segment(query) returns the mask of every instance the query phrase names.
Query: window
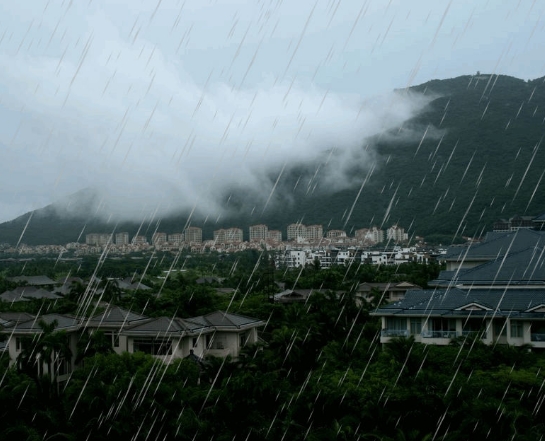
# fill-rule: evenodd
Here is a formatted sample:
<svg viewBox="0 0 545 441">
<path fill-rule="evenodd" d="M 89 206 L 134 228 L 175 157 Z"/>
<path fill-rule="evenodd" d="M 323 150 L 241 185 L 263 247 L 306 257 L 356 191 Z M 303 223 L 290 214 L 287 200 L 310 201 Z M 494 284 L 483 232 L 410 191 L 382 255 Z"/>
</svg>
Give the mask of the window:
<svg viewBox="0 0 545 441">
<path fill-rule="evenodd" d="M 410 321 L 410 333 L 413 335 L 417 335 L 421 334 L 422 329 L 422 325 L 421 318 L 411 318 Z"/>
<path fill-rule="evenodd" d="M 172 354 L 172 345 L 169 340 L 151 339 L 135 339 L 133 344 L 134 352 L 141 352 L 152 355 L 158 355 L 163 356 Z"/>
<path fill-rule="evenodd" d="M 522 322 L 518 321 L 511 321 L 510 324 L 510 336 L 514 338 L 522 338 L 523 336 L 523 326 Z"/>
<path fill-rule="evenodd" d="M 493 323 L 493 329 L 494 335 L 495 337 L 506 336 L 507 332 L 506 324 L 505 320 L 495 320 Z"/>
<path fill-rule="evenodd" d="M 387 329 L 392 330 L 407 330 L 407 320 L 404 318 L 391 317 L 387 317 L 386 324 Z"/>
<path fill-rule="evenodd" d="M 22 350 L 22 339 L 20 337 L 16 337 L 16 350 L 18 351 Z"/>
<path fill-rule="evenodd" d="M 192 340 L 192 347 L 195 348 L 198 346 L 198 337 L 193 337 Z"/>
<path fill-rule="evenodd" d="M 248 340 L 248 336 L 247 333 L 244 333 L 240 334 L 240 347 L 244 347 L 246 344 Z"/>
</svg>

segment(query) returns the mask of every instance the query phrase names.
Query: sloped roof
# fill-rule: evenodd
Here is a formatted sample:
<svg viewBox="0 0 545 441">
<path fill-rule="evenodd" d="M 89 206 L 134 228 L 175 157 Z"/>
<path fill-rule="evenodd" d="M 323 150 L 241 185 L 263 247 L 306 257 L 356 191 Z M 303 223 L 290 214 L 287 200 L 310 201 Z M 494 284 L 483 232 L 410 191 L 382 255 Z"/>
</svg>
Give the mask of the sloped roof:
<svg viewBox="0 0 545 441">
<path fill-rule="evenodd" d="M 45 275 L 41 275 L 37 276 L 22 276 L 12 277 L 7 280 L 17 282 L 24 282 L 30 285 L 53 285 L 57 283 Z"/>
<path fill-rule="evenodd" d="M 0 299 L 10 302 L 26 301 L 26 299 L 40 299 L 44 298 L 51 299 L 58 299 L 63 298 L 51 292 L 35 286 L 20 286 L 10 291 L 6 291 L 0 295 Z"/>
<path fill-rule="evenodd" d="M 6 291 L 0 295 L 0 300 L 12 303 L 13 302 L 29 301 L 28 299 L 24 298 L 21 294 L 11 291 Z"/>
<path fill-rule="evenodd" d="M 121 327 L 125 326 L 149 319 L 148 317 L 140 315 L 119 307 L 114 306 L 107 309 L 102 313 L 94 316 L 85 321 L 85 326 L 96 327 Z"/>
<path fill-rule="evenodd" d="M 159 317 L 131 327 L 125 330 L 124 333 L 129 335 L 164 336 L 182 335 L 184 333 L 192 333 L 203 326 L 196 327 L 194 325 L 188 325 L 185 320 L 177 318 L 165 317 Z"/>
<path fill-rule="evenodd" d="M 512 284 L 531 283 L 536 283 L 545 284 L 544 248 L 529 247 L 523 250 L 511 253 L 504 257 L 478 266 L 459 273 L 456 277 L 455 283 L 460 284 L 460 283 L 469 284 L 499 282 Z"/>
<path fill-rule="evenodd" d="M 520 229 L 516 231 L 487 234 L 484 242 L 477 244 L 472 244 L 466 247 L 452 246 L 447 249 L 447 253 L 443 256 L 445 260 L 489 260 L 498 258 L 503 256 L 507 253 L 514 253 L 530 247 L 541 246 L 545 246 L 545 232 L 526 229 Z"/>
<path fill-rule="evenodd" d="M 49 314 L 37 317 L 27 321 L 18 323 L 12 327 L 14 333 L 20 332 L 37 333 L 43 332 L 39 324 L 41 320 L 50 325 L 55 319 L 57 321 L 57 325 L 55 331 L 65 330 L 69 331 L 78 329 L 81 322 L 80 320 L 72 316 L 59 314 Z"/>
<path fill-rule="evenodd" d="M 539 289 L 497 290 L 464 290 L 456 288 L 442 290 L 412 290 L 407 292 L 404 299 L 381 307 L 370 314 L 378 316 L 403 315 L 430 316 L 495 316 L 517 318 L 541 318 L 545 320 L 545 313 L 535 313 L 530 310 L 545 303 L 545 290 Z M 490 311 L 463 310 L 462 308 L 473 303 L 490 308 Z"/>
<path fill-rule="evenodd" d="M 39 289 L 37 290 L 23 293 L 23 297 L 31 299 L 60 299 L 63 297 L 43 289 Z"/>
<path fill-rule="evenodd" d="M 264 324 L 261 320 L 237 314 L 229 313 L 221 311 L 217 311 L 203 316 L 203 317 L 209 326 L 218 327 L 234 327 L 239 328 L 251 325 L 260 324 L 258 323 Z"/>
<path fill-rule="evenodd" d="M 5 327 L 10 327 L 20 322 L 24 322 L 35 318 L 36 317 L 31 314 L 23 312 L 0 312 L 0 324 Z"/>
</svg>

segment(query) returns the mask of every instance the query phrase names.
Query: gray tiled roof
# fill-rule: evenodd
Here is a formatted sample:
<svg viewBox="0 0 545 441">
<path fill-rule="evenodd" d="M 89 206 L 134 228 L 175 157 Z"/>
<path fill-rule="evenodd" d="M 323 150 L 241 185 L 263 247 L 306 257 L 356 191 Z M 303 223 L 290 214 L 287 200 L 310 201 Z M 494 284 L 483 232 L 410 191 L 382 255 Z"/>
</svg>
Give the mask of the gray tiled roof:
<svg viewBox="0 0 545 441">
<path fill-rule="evenodd" d="M 77 329 L 81 321 L 73 317 L 68 315 L 54 314 L 49 314 L 16 324 L 12 329 L 15 330 L 12 332 L 27 332 L 38 333 L 42 331 L 38 323 L 42 320 L 47 324 L 51 324 L 55 319 L 57 322 L 56 331 L 62 330 L 66 330 Z"/>
<path fill-rule="evenodd" d="M 124 333 L 131 335 L 180 335 L 185 332 L 191 332 L 194 330 L 187 326 L 183 319 L 166 317 L 160 317 L 148 321 L 142 324 L 138 324 L 127 329 Z"/>
<path fill-rule="evenodd" d="M 54 285 L 56 282 L 44 275 L 39 275 L 41 276 L 22 276 L 12 277 L 8 279 L 15 282 L 24 282 L 30 285 Z"/>
<path fill-rule="evenodd" d="M 541 318 L 545 320 L 545 313 L 535 313 L 528 310 L 545 304 L 545 290 L 541 289 L 499 290 L 463 290 L 455 288 L 445 290 L 412 290 L 407 292 L 404 299 L 394 303 L 386 305 L 376 310 L 371 314 L 380 316 L 387 315 L 453 316 L 474 316 L 483 315 L 508 316 L 512 318 Z M 456 310 L 473 303 L 491 309 L 491 311 L 463 310 Z"/>
<path fill-rule="evenodd" d="M 507 253 L 514 253 L 530 247 L 545 245 L 545 232 L 526 229 L 521 229 L 516 231 L 488 234 L 484 242 L 477 244 L 472 244 L 467 247 L 451 246 L 447 251 L 444 258 L 448 260 L 463 260 L 461 259 L 476 260 L 480 259 L 487 260 L 501 257 Z"/>
<path fill-rule="evenodd" d="M 120 327 L 129 325 L 140 321 L 149 320 L 148 317 L 140 315 L 116 306 L 114 306 L 105 310 L 103 313 L 96 315 L 86 320 L 85 325 L 93 327 L 95 326 L 100 327 Z"/>
<path fill-rule="evenodd" d="M 206 315 L 203 317 L 210 326 L 219 327 L 234 327 L 238 328 L 257 323 L 261 322 L 261 320 L 237 314 L 229 313 L 221 311 L 217 311 Z"/>
<path fill-rule="evenodd" d="M 463 272 L 460 272 L 456 278 L 456 283 L 474 284 L 476 283 L 503 282 L 511 284 L 532 283 L 545 283 L 544 248 L 537 248 L 531 247 L 523 250 L 511 253 L 504 257 L 483 264 Z"/>
</svg>

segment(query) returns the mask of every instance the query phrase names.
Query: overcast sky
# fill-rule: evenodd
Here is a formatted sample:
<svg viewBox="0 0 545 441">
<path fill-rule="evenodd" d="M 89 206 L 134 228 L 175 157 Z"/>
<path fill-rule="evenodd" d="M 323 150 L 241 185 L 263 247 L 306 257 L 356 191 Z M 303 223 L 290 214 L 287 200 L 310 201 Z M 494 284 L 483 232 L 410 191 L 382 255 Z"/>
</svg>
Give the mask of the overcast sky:
<svg viewBox="0 0 545 441">
<path fill-rule="evenodd" d="M 344 188 L 362 182 L 344 173 L 354 160 L 372 167 L 373 149 L 363 149 L 365 138 L 401 124 L 421 110 L 427 102 L 421 98 L 391 91 L 434 79 L 481 73 L 500 73 L 530 80 L 544 75 L 545 2 L 528 0 L 417 0 L 320 0 L 316 1 L 248 0 L 64 0 L 22 1 L 0 0 L 0 158 L 3 168 L 0 178 L 0 222 L 46 205 L 81 188 L 99 185 L 110 210 L 117 210 L 128 216 L 147 210 L 165 211 L 188 207 L 217 212 L 229 184 L 241 184 L 263 195 L 264 205 L 275 183 L 265 177 L 290 166 L 326 158 L 327 166 L 319 171 L 326 188 Z"/>
</svg>

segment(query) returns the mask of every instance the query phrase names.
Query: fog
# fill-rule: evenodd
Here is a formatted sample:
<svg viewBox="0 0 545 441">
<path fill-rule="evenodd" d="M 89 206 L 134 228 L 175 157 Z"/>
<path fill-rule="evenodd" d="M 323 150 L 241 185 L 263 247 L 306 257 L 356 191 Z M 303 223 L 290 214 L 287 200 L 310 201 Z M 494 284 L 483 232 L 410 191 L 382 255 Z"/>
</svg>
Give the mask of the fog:
<svg viewBox="0 0 545 441">
<path fill-rule="evenodd" d="M 290 200 L 282 185 L 275 186 L 293 167 L 308 166 L 310 175 L 316 172 L 316 192 L 359 187 L 367 171 L 380 165 L 371 137 L 399 127 L 423 110 L 430 99 L 405 92 L 386 92 L 394 82 L 403 89 L 421 75 L 422 59 L 395 49 L 409 24 L 397 17 L 406 6 L 387 7 L 372 1 L 364 11 L 359 2 L 327 3 L 287 5 L 277 2 L 255 4 L 233 1 L 209 2 L 121 2 L 52 2 L 36 2 L 3 8 L 0 42 L 0 161 L 9 165 L 0 178 L 1 222 L 43 206 L 85 188 L 98 189 L 101 216 L 130 219 L 145 212 L 169 213 L 187 209 L 211 216 L 221 213 L 233 187 L 258 201 L 257 210 Z M 464 12 L 450 5 L 430 5 L 405 11 L 435 43 L 424 45 L 429 54 L 440 49 L 443 22 Z M 374 23 L 391 23 L 375 37 Z M 459 28 L 463 47 L 466 29 Z M 410 130 L 398 133 L 411 137 Z"/>
</svg>

